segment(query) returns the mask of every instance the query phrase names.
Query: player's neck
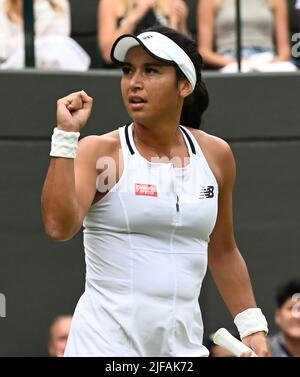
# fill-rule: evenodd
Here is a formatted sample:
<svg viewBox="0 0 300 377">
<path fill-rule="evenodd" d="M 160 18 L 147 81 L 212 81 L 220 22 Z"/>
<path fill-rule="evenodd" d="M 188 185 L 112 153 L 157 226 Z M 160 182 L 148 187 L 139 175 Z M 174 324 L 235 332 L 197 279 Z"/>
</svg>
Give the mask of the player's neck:
<svg viewBox="0 0 300 377">
<path fill-rule="evenodd" d="M 175 146 L 180 144 L 181 138 L 181 133 L 178 126 L 169 126 L 159 125 L 148 127 L 141 124 L 135 122 L 133 126 L 133 132 L 135 143 L 142 145 L 151 149 L 163 152 L 167 152 L 171 150 Z"/>
</svg>

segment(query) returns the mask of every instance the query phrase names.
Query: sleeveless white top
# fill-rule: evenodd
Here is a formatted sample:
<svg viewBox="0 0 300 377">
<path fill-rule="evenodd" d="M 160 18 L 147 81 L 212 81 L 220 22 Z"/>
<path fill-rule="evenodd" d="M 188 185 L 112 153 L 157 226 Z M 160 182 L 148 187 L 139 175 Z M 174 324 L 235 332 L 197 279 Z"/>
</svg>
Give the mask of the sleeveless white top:
<svg viewBox="0 0 300 377">
<path fill-rule="evenodd" d="M 194 357 L 208 355 L 208 350 L 202 345 L 203 331 L 202 319 L 198 299 L 202 283 L 207 267 L 207 252 L 209 237 L 215 224 L 217 215 L 218 187 L 216 180 L 196 140 L 188 129 L 180 127 L 189 151 L 189 164 L 182 168 L 175 168 L 172 163 L 155 163 L 147 161 L 135 147 L 131 125 L 119 128 L 124 164 L 123 174 L 115 186 L 99 201 L 91 207 L 84 221 L 84 243 L 86 263 L 86 290 L 78 302 L 74 315 L 65 353 L 65 356 L 119 356 L 128 357 L 141 356 L 146 357 L 171 356 Z"/>
</svg>

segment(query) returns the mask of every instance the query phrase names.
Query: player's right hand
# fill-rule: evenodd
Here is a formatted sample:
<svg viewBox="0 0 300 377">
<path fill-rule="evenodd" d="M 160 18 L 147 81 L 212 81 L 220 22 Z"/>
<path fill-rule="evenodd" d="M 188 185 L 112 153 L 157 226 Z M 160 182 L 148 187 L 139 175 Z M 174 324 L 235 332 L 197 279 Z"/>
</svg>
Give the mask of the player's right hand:
<svg viewBox="0 0 300 377">
<path fill-rule="evenodd" d="M 93 98 L 88 95 L 83 91 L 71 93 L 67 96 L 62 98 L 57 101 L 57 128 L 66 131 L 79 132 L 86 124 L 90 116 L 92 108 L 93 102 Z"/>
</svg>

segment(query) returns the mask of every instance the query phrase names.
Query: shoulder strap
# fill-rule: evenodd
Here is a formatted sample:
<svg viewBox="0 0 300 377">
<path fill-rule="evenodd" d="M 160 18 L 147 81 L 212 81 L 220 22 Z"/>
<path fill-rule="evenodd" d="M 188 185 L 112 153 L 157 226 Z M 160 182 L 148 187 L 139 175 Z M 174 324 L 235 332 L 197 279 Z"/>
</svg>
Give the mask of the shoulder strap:
<svg viewBox="0 0 300 377">
<path fill-rule="evenodd" d="M 191 150 L 193 154 L 196 154 L 196 151 L 195 146 L 190 136 L 186 130 L 185 130 L 181 125 L 180 128 L 186 137 L 190 145 Z"/>
<path fill-rule="evenodd" d="M 129 129 L 130 123 L 125 126 L 125 137 L 127 146 L 132 156 L 135 152 L 131 144 L 129 136 Z"/>
</svg>

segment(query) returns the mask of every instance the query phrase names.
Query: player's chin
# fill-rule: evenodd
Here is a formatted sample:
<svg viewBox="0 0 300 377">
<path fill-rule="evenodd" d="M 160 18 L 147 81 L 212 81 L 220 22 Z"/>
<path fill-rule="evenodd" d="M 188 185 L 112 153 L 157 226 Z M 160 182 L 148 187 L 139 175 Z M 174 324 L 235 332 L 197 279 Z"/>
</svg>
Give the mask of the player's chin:
<svg viewBox="0 0 300 377">
<path fill-rule="evenodd" d="M 129 115 L 132 119 L 138 118 L 142 118 L 145 117 L 145 112 L 141 109 L 136 110 L 131 108 L 132 107 L 127 107 L 127 111 Z"/>
<path fill-rule="evenodd" d="M 151 118 L 145 113 L 141 111 L 137 111 L 133 112 L 129 112 L 129 114 L 131 118 L 133 121 L 141 124 L 145 124 L 149 123 L 149 122 Z"/>
</svg>

